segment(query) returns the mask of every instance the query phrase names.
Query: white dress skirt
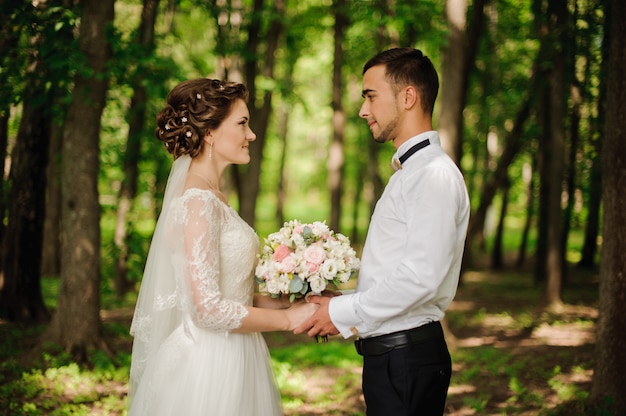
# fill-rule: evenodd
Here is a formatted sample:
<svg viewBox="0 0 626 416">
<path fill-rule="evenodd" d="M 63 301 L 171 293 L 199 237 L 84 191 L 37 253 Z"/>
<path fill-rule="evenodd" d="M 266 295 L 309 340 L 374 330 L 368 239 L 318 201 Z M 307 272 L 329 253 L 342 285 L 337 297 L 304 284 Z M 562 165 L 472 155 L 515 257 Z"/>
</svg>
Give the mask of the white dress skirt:
<svg viewBox="0 0 626 416">
<path fill-rule="evenodd" d="M 146 369 L 143 377 L 145 382 L 140 384 L 134 399 L 130 414 L 143 415 L 218 415 L 222 416 L 253 415 L 282 415 L 280 396 L 276 388 L 269 360 L 269 354 L 264 340 L 259 333 L 240 334 L 232 333 L 224 335 L 196 329 L 191 338 L 181 325 L 166 341 L 158 355 L 157 364 Z"/>
<path fill-rule="evenodd" d="M 236 333 L 231 330 L 238 328 L 248 312 L 245 306 L 252 303 L 254 280 L 253 274 L 259 245 L 258 236 L 238 215 L 232 208 L 222 202 L 210 191 L 190 189 L 172 203 L 168 220 L 168 243 L 171 248 L 172 277 L 177 282 L 168 296 L 154 296 L 155 310 L 136 310 L 133 325 L 135 340 L 131 370 L 132 397 L 129 409 L 130 416 L 267 416 L 282 415 L 281 398 L 273 375 L 268 349 L 264 339 L 260 333 Z M 152 350 L 136 340 L 147 340 L 149 346 L 154 331 L 149 325 L 163 316 L 162 310 L 168 311 L 168 305 L 176 305 L 171 309 L 179 312 L 166 316 L 177 321 Z"/>
</svg>

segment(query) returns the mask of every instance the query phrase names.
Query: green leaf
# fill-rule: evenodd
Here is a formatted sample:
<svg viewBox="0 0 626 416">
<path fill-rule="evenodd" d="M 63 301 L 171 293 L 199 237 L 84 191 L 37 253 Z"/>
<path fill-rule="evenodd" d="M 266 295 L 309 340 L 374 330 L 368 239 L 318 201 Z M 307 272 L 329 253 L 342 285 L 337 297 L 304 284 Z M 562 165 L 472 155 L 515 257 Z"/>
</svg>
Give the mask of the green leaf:
<svg viewBox="0 0 626 416">
<path fill-rule="evenodd" d="M 308 282 L 304 281 L 306 282 L 303 282 L 303 286 L 299 293 L 302 293 L 300 294 L 305 295 L 307 293 L 309 286 Z"/>
<path fill-rule="evenodd" d="M 315 235 L 312 230 L 309 226 L 305 226 L 303 230 L 302 236 L 306 244 L 309 245 L 315 241 Z"/>
<path fill-rule="evenodd" d="M 290 292 L 293 293 L 297 293 L 301 291 L 304 284 L 304 282 L 299 276 L 295 275 L 294 276 L 290 283 Z"/>
</svg>

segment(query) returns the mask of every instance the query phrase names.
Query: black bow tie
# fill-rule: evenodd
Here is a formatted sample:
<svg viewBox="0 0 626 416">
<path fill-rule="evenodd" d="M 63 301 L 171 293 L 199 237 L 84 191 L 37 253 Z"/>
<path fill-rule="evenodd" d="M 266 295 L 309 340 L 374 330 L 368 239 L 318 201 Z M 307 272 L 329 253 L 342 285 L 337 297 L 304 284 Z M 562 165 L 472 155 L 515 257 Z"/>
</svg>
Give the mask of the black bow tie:
<svg viewBox="0 0 626 416">
<path fill-rule="evenodd" d="M 430 145 L 430 139 L 426 139 L 414 145 L 401 156 L 399 158 L 400 163 L 403 164 L 408 158 L 421 149 Z"/>
<path fill-rule="evenodd" d="M 394 165 L 395 169 L 401 169 L 404 162 L 415 153 L 421 149 L 426 147 L 431 144 L 429 139 L 426 139 L 414 145 L 410 148 L 401 156 L 400 156 L 398 160 L 394 160 Z"/>
</svg>

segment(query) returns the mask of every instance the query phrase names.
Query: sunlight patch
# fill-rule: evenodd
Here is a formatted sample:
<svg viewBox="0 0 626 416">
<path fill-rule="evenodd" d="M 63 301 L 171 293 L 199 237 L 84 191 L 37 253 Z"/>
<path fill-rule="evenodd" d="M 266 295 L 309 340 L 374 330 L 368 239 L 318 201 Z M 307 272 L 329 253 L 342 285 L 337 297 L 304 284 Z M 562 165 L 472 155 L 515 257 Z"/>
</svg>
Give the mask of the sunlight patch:
<svg viewBox="0 0 626 416">
<path fill-rule="evenodd" d="M 569 324 L 564 324 L 554 325 L 542 324 L 534 331 L 532 337 L 534 338 L 541 339 L 546 345 L 559 346 L 580 346 L 586 344 L 593 343 L 595 339 L 593 330 L 593 326 L 585 325 L 582 323 L 573 323 Z"/>
</svg>

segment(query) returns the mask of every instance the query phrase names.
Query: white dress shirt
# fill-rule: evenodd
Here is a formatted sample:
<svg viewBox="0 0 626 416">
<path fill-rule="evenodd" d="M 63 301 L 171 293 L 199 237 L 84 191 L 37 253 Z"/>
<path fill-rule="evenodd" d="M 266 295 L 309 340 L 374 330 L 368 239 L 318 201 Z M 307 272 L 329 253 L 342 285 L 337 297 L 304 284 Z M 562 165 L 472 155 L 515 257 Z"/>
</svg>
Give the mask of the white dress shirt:
<svg viewBox="0 0 626 416">
<path fill-rule="evenodd" d="M 429 131 L 413 137 L 399 147 L 394 156 L 395 160 L 414 145 L 428 138 L 431 144 L 409 157 L 391 177 L 373 212 L 361 259 L 361 265 L 355 293 L 332 298 L 329 307 L 330 318 L 345 338 L 355 335 L 365 338 L 413 328 L 442 319 L 456 292 L 458 283 L 470 210 L 469 200 L 463 177 L 458 168 L 442 148 L 436 131 Z"/>
</svg>

